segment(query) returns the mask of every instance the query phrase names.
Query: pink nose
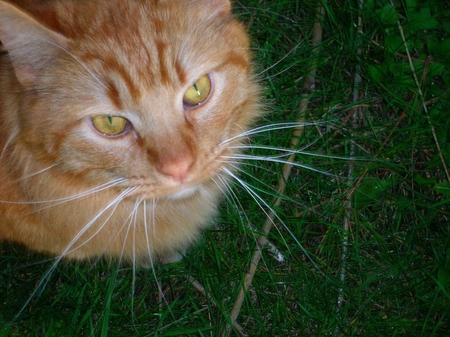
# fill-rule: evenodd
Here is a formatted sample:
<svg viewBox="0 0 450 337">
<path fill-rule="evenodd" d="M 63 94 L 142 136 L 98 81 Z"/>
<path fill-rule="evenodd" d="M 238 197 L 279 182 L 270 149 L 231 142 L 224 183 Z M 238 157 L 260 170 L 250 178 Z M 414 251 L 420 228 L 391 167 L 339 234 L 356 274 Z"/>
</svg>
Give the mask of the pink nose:
<svg viewBox="0 0 450 337">
<path fill-rule="evenodd" d="M 189 170 L 192 166 L 194 162 L 194 158 L 190 155 L 183 157 L 165 161 L 161 163 L 159 163 L 158 168 L 160 172 L 168 176 L 171 176 L 175 180 L 181 183 L 183 183 L 187 177 Z"/>
</svg>

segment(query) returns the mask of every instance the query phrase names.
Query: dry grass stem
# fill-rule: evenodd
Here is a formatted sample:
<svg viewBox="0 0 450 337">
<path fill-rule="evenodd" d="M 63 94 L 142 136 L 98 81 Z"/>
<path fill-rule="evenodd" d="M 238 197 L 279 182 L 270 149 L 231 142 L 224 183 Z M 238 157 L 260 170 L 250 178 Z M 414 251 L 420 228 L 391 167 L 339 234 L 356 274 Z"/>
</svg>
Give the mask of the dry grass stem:
<svg viewBox="0 0 450 337">
<path fill-rule="evenodd" d="M 310 96 L 315 89 L 316 68 L 320 44 L 322 40 L 322 27 L 321 23 L 324 13 L 324 9 L 321 4 L 317 10 L 317 20 L 313 26 L 312 45 L 313 47 L 311 61 L 308 74 L 305 80 L 303 97 L 299 104 L 299 117 L 297 121 L 299 125 L 293 132 L 290 147 L 292 149 L 296 149 L 298 145 L 300 137 L 303 131 L 303 125 Z M 262 256 L 262 248 L 266 245 L 268 241 L 267 237 L 274 223 L 275 213 L 270 209 L 263 227 L 262 233 L 257 240 L 257 244 L 253 253 L 250 264 L 250 268 L 244 278 L 233 306 L 230 314 L 232 326 L 236 322 L 244 300 L 245 295 L 252 283 L 252 281 Z M 277 191 L 280 195 L 283 194 L 292 169 L 292 164 L 295 160 L 295 153 L 287 158 L 287 162 L 283 167 L 282 174 L 278 182 L 278 186 Z M 273 203 L 272 209 L 276 209 L 281 203 L 282 199 L 278 196 Z M 229 334 L 232 331 L 228 325 L 223 335 Z"/>
</svg>

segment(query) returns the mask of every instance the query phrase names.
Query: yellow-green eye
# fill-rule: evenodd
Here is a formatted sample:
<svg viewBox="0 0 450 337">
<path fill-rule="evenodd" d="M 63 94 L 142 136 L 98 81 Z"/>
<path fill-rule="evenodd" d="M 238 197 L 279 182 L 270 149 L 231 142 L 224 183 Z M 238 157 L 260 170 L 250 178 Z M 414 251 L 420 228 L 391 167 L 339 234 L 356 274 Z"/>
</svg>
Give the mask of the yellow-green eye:
<svg viewBox="0 0 450 337">
<path fill-rule="evenodd" d="M 211 91 L 211 81 L 209 75 L 204 75 L 192 84 L 193 85 L 188 89 L 184 95 L 183 100 L 186 108 L 192 107 L 191 108 L 199 105 L 205 102 L 209 95 Z"/>
<path fill-rule="evenodd" d="M 128 120 L 122 117 L 107 115 L 100 115 L 92 117 L 92 123 L 96 130 L 104 135 L 109 136 L 116 136 L 124 132 L 129 124 Z"/>
</svg>

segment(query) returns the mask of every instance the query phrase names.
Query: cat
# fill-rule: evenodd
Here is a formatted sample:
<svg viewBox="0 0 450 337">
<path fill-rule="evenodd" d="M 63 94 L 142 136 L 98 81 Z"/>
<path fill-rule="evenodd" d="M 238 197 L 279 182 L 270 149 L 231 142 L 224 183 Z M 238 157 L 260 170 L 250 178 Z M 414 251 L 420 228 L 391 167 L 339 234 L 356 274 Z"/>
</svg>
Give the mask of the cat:
<svg viewBox="0 0 450 337">
<path fill-rule="evenodd" d="M 51 0 L 47 1 L 0 1 L 0 40 L 2 44 L 0 59 L 0 240 L 19 243 L 33 250 L 73 260 L 93 260 L 101 257 L 147 265 L 177 261 L 195 241 L 214 216 L 218 205 L 237 168 L 241 145 L 247 141 L 247 131 L 262 114 L 260 87 L 255 79 L 250 43 L 245 27 L 233 17 L 230 0 Z"/>
</svg>

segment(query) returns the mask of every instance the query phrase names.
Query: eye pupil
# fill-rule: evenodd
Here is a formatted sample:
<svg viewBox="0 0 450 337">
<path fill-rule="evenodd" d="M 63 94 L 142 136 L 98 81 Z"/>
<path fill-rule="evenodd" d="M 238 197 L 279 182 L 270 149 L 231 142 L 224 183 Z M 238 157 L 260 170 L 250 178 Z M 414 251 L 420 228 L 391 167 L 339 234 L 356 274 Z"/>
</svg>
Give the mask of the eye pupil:
<svg viewBox="0 0 450 337">
<path fill-rule="evenodd" d="M 185 108 L 194 108 L 206 102 L 209 97 L 211 90 L 211 81 L 209 75 L 204 75 L 193 83 L 191 87 L 188 89 L 184 95 L 183 100 Z"/>
<path fill-rule="evenodd" d="M 201 94 L 198 89 L 198 87 L 196 83 L 194 83 L 193 86 L 199 96 L 201 95 Z"/>
</svg>

